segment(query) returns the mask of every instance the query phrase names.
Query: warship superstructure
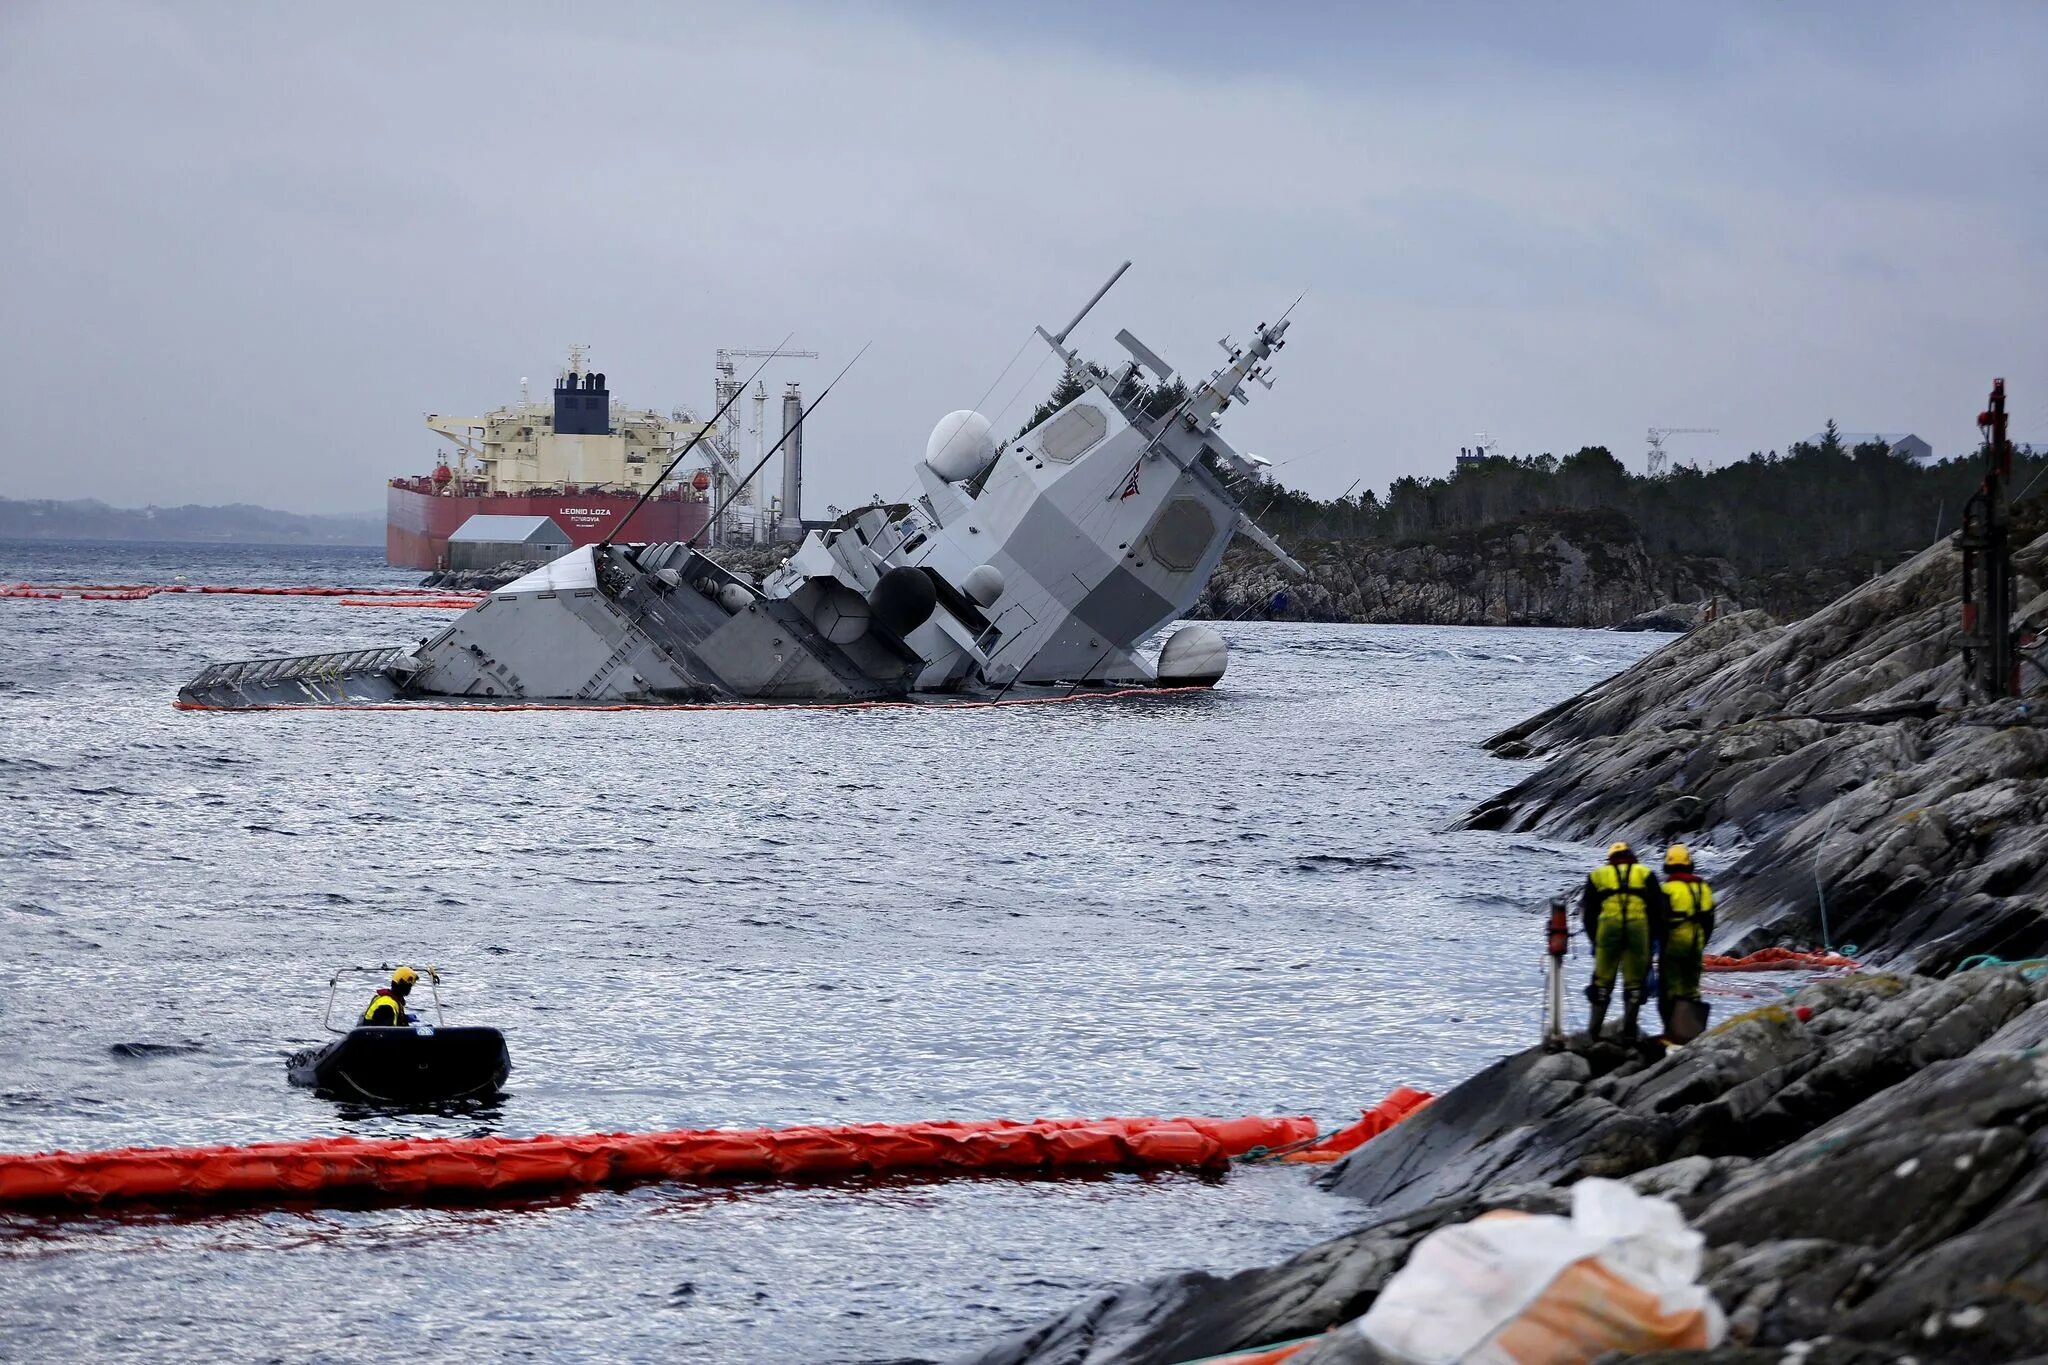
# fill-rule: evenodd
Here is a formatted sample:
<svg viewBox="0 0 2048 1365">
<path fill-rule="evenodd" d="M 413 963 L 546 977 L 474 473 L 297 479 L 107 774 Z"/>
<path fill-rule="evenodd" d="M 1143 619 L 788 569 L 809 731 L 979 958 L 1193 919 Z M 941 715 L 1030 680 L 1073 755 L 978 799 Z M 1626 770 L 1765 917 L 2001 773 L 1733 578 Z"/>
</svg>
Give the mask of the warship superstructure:
<svg viewBox="0 0 2048 1365">
<path fill-rule="evenodd" d="M 213 665 L 180 692 L 181 705 L 204 708 L 361 704 L 425 698 L 582 703 L 892 699 L 921 694 L 985 696 L 1043 687 L 1213 686 L 1227 662 L 1222 638 L 1208 626 L 1183 625 L 1150 661 L 1139 649 L 1195 605 L 1234 534 L 1246 535 L 1297 574 L 1302 569 L 1243 512 L 1243 497 L 1262 477 L 1262 462 L 1237 452 L 1216 431 L 1221 413 L 1248 400 L 1247 381 L 1265 385 L 1289 322 L 1261 323 L 1202 384 L 1192 386 L 1127 330 L 1116 335 L 1129 360 L 1105 367 L 1070 350 L 1066 338 L 1129 266 L 1127 261 L 1062 330 L 1038 333 L 1065 364 L 1077 394 L 1007 443 L 997 443 L 987 419 L 971 410 L 949 413 L 934 430 L 915 472 L 922 491 L 911 503 L 862 507 L 809 536 L 757 587 L 684 542 L 585 545 L 501 589 L 416 647 Z"/>
</svg>

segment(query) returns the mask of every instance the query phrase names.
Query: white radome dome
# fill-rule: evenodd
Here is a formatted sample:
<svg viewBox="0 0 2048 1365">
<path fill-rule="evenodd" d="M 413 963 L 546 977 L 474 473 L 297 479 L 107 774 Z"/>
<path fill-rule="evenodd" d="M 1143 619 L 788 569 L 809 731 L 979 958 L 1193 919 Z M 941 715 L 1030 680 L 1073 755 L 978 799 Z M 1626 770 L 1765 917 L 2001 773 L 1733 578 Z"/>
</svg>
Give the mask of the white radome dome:
<svg viewBox="0 0 2048 1365">
<path fill-rule="evenodd" d="M 982 564 L 971 570 L 964 577 L 960 585 L 962 591 L 976 606 L 985 609 L 989 608 L 1001 597 L 1005 587 L 1005 582 L 1001 571 L 991 564 Z"/>
<path fill-rule="evenodd" d="M 1190 624 L 1176 631 L 1166 642 L 1159 657 L 1156 672 L 1159 683 L 1167 686 L 1208 687 L 1221 680 L 1226 670 L 1228 653 L 1225 642 L 1218 632 L 1206 625 Z"/>
<path fill-rule="evenodd" d="M 925 462 L 942 480 L 957 483 L 976 474 L 992 460 L 997 450 L 989 420 L 974 410 L 960 410 L 948 414 L 935 426 L 928 440 Z"/>
</svg>

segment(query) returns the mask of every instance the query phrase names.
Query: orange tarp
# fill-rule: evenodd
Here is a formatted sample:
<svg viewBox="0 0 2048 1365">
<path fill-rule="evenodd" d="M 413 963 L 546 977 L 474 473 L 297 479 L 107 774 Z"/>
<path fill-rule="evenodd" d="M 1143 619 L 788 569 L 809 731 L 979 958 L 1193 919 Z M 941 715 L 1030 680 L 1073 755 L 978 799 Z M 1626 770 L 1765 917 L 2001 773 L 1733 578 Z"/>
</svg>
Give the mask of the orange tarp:
<svg viewBox="0 0 2048 1365">
<path fill-rule="evenodd" d="M 1811 969 L 1834 969 L 1853 970 L 1861 966 L 1856 959 L 1831 952 L 1794 950 L 1780 947 L 1769 947 L 1739 958 L 1712 954 L 1706 955 L 1702 962 L 1703 970 L 1729 972 Z"/>
</svg>

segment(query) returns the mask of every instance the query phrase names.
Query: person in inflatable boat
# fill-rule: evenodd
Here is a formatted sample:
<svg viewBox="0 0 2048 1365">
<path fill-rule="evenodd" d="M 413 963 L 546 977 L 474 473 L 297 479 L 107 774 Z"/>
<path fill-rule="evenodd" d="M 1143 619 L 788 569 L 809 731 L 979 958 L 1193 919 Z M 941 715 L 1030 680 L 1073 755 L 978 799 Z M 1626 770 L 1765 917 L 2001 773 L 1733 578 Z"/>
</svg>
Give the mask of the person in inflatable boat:
<svg viewBox="0 0 2048 1365">
<path fill-rule="evenodd" d="M 416 1017 L 405 1010 L 405 1003 L 411 989 L 418 979 L 417 973 L 409 967 L 401 966 L 394 971 L 389 986 L 379 989 L 362 1016 L 361 1023 L 365 1025 L 386 1026 L 400 1026 L 414 1022 Z"/>
</svg>

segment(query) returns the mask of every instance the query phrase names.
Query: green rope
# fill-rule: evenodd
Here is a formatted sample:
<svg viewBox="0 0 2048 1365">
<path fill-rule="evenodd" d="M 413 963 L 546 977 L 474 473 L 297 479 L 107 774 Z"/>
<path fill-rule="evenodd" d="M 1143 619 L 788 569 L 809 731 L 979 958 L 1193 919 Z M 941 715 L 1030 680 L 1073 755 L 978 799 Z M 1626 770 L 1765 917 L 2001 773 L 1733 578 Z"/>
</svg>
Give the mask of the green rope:
<svg viewBox="0 0 2048 1365">
<path fill-rule="evenodd" d="M 2006 960 L 1992 954 L 1977 954 L 1964 959 L 1957 965 L 1952 974 L 1978 970 L 1989 970 L 2007 967 L 2018 967 L 2025 979 L 2032 981 L 2048 977 L 2048 959 L 2039 958 L 2018 960 Z"/>
<path fill-rule="evenodd" d="M 1259 1164 L 1316 1146 L 1330 1136 L 1319 1133 L 1295 1142 L 1275 1147 L 1254 1146 L 1232 1160 L 1240 1164 Z"/>
</svg>

